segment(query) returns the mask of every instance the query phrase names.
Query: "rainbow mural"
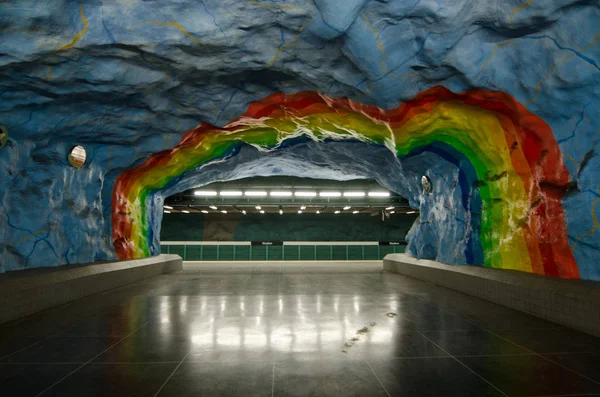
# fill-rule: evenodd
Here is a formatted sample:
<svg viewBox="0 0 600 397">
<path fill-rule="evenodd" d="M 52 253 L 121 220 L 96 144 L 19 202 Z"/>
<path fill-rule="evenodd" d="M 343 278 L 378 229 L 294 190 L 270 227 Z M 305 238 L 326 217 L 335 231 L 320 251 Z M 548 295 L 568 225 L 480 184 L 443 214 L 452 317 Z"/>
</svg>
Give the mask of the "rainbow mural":
<svg viewBox="0 0 600 397">
<path fill-rule="evenodd" d="M 410 156 L 426 151 L 433 152 L 458 166 L 464 206 L 470 215 L 470 236 L 466 244 L 465 255 L 469 263 L 497 268 L 517 270 L 567 278 L 579 278 L 579 270 L 568 243 L 565 219 L 561 198 L 570 181 L 559 147 L 549 126 L 506 93 L 481 90 L 454 93 L 442 87 L 434 87 L 394 109 L 387 110 L 343 98 L 333 98 L 314 92 L 302 92 L 294 94 L 275 93 L 250 105 L 244 114 L 221 128 L 205 123 L 188 132 L 175 148 L 152 155 L 142 165 L 122 173 L 115 183 L 112 202 L 113 243 L 120 260 L 149 256 L 152 239 L 147 198 L 183 174 L 207 163 L 233 154 L 243 145 L 253 145 L 265 151 L 280 149 L 286 140 L 303 137 L 315 140 L 358 140 L 369 144 L 384 145 L 400 157 Z"/>
</svg>

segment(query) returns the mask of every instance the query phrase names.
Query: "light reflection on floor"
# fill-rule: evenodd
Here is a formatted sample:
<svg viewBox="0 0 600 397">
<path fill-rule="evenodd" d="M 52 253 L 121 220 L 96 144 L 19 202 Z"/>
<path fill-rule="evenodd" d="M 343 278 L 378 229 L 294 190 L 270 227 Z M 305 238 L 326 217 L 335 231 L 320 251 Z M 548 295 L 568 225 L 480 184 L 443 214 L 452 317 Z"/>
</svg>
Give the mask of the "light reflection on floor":
<svg viewBox="0 0 600 397">
<path fill-rule="evenodd" d="M 160 323 L 160 334 L 167 336 L 175 334 L 188 335 L 195 346 L 210 350 L 228 349 L 249 350 L 256 349 L 286 352 L 316 352 L 325 350 L 341 354 L 346 342 L 351 338 L 356 336 L 356 331 L 365 326 L 370 327 L 370 332 L 359 339 L 370 344 L 385 344 L 390 342 L 396 323 L 384 315 L 389 312 L 398 312 L 400 305 L 398 295 L 388 295 L 384 301 L 358 295 L 337 294 L 331 295 L 317 294 L 313 296 L 303 295 L 281 295 L 195 296 L 162 296 L 154 297 L 153 305 L 158 305 L 159 309 L 157 319 Z M 183 325 L 185 328 L 176 328 L 174 324 Z M 375 321 L 376 326 L 368 326 Z"/>
</svg>

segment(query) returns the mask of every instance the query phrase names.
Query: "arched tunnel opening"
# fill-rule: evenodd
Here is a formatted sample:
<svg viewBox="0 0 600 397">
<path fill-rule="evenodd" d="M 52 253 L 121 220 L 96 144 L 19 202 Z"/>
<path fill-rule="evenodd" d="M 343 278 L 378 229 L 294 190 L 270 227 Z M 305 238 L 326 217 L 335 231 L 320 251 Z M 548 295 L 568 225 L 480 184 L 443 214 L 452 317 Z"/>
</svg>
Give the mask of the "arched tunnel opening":
<svg viewBox="0 0 600 397">
<path fill-rule="evenodd" d="M 450 264 L 468 264 L 572 278 L 579 277 L 580 270 L 568 244 L 564 212 L 560 199 L 569 187 L 569 176 L 549 127 L 541 119 L 530 113 L 510 96 L 497 92 L 473 91 L 457 94 L 437 86 L 395 109 L 386 110 L 345 99 L 335 99 L 311 91 L 288 95 L 277 93 L 251 104 L 244 114 L 220 128 L 204 122 L 186 134 L 180 144 L 173 149 L 152 155 L 142 164 L 120 175 L 115 184 L 112 201 L 112 227 L 113 245 L 120 259 L 137 258 L 160 253 L 158 228 L 162 214 L 163 191 L 176 191 L 210 182 L 248 176 L 282 174 L 299 176 L 303 173 L 318 175 L 331 174 L 333 179 L 344 179 L 345 173 L 378 180 L 383 185 L 407 198 L 412 206 L 419 209 L 421 217 L 407 238 L 409 254 Z M 433 189 L 423 194 L 423 176 Z M 380 158 L 387 159 L 383 167 L 374 163 Z"/>
<path fill-rule="evenodd" d="M 5 396 L 329 396 L 600 396 L 600 222 L 597 217 L 600 200 L 600 51 L 600 7 L 597 0 L 410 0 L 115 0 L 0 1 L 0 395 Z"/>
</svg>

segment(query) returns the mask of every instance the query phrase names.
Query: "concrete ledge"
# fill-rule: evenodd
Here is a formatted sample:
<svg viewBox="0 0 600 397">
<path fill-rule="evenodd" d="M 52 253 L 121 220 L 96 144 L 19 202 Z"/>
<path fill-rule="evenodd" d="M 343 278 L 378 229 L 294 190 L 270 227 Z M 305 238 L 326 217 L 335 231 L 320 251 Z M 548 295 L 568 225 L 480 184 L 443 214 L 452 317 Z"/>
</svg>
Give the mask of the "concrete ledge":
<svg viewBox="0 0 600 397">
<path fill-rule="evenodd" d="M 431 283 L 477 297 L 505 306 L 569 327 L 600 337 L 600 283 L 580 280 L 568 280 L 519 272 L 469 266 L 446 265 L 433 261 L 416 259 L 403 254 L 388 254 L 383 261 L 384 271 L 392 272 Z"/>
<path fill-rule="evenodd" d="M 162 274 L 180 271 L 182 267 L 182 259 L 177 255 L 159 255 L 153 257 L 135 260 L 112 262 L 95 263 L 83 265 L 69 265 L 53 268 L 36 269 L 5 273 L 0 276 L 0 324 L 9 321 L 43 310 L 88 296 Z"/>
<path fill-rule="evenodd" d="M 239 273 L 243 274 L 262 273 L 340 273 L 381 273 L 383 269 L 381 260 L 366 260 L 364 261 L 184 261 L 183 269 L 187 271 L 192 271 L 214 273 Z"/>
</svg>

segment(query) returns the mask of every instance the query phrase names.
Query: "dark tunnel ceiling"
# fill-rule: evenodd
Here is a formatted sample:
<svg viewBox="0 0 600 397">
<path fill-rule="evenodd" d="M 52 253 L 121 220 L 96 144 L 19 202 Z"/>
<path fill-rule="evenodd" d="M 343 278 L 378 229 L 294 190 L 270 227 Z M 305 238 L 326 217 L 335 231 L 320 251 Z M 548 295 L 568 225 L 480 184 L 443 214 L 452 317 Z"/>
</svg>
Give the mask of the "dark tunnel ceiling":
<svg viewBox="0 0 600 397">
<path fill-rule="evenodd" d="M 293 197 L 249 197 L 245 196 L 237 197 L 210 196 L 206 197 L 195 196 L 194 191 L 199 190 L 221 191 L 226 190 L 242 190 L 265 191 L 269 192 L 275 190 L 324 192 L 322 191 L 351 192 L 361 191 L 367 193 L 371 191 L 388 191 L 375 181 L 367 179 L 358 179 L 346 181 L 338 181 L 307 178 L 287 177 L 281 177 L 256 177 L 224 182 L 213 183 L 196 189 L 191 189 L 166 198 L 164 205 L 171 208 L 164 208 L 171 213 L 180 213 L 185 210 L 191 213 L 220 213 L 225 210 L 229 214 L 238 214 L 245 210 L 247 214 L 258 213 L 262 210 L 266 213 L 297 213 L 302 210 L 304 214 L 329 213 L 352 214 L 356 211 L 360 214 L 378 215 L 383 211 L 394 214 L 416 213 L 409 206 L 408 202 L 405 198 L 390 191 L 389 197 L 334 197 Z M 216 210 L 210 206 L 216 206 Z M 347 206 L 352 207 L 344 210 Z M 302 206 L 306 207 L 303 211 Z"/>
</svg>

